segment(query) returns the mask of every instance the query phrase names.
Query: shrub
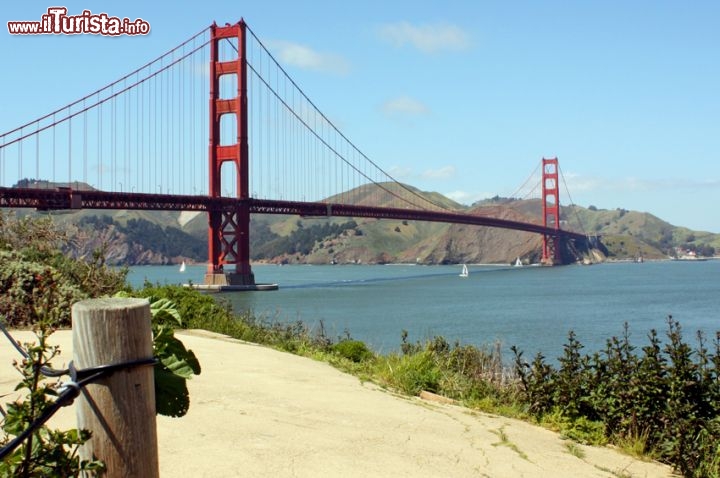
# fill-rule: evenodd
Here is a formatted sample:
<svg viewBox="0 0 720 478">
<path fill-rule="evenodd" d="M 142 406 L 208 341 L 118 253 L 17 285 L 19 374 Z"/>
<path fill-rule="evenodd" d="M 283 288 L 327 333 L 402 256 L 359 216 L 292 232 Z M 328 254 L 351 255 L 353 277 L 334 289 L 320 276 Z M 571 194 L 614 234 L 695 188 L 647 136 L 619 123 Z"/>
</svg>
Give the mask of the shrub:
<svg viewBox="0 0 720 478">
<path fill-rule="evenodd" d="M 59 355 L 59 347 L 49 345 L 48 339 L 69 307 L 65 303 L 55 274 L 47 273 L 37 278 L 32 297 L 34 307 L 27 311 L 26 319 L 34 332 L 38 342 L 24 344 L 26 355 L 21 362 L 14 363 L 14 367 L 23 378 L 14 390 L 25 392 L 23 398 L 7 404 L 7 411 L 2 410 L 0 447 L 15 446 L 7 449 L 8 454 L 0 463 L 0 476 L 40 476 L 54 477 L 77 476 L 84 470 L 83 476 L 93 476 L 104 469 L 103 462 L 80 459 L 77 453 L 78 447 L 90 439 L 90 431 L 73 429 L 65 431 L 49 428 L 42 420 L 57 402 L 60 392 L 60 384 L 56 381 L 49 381 L 42 369 L 52 369 L 52 361 Z M 22 442 L 16 442 L 27 430 L 32 430 Z M 0 320 L 5 321 L 1 313 Z"/>
<path fill-rule="evenodd" d="M 6 317 L 7 325 L 11 327 L 30 327 L 36 320 L 36 309 L 49 297 L 54 302 L 50 305 L 57 310 L 57 316 L 53 326 L 69 326 L 71 306 L 74 302 L 87 298 L 87 294 L 71 283 L 55 268 L 36 262 L 27 260 L 14 251 L 0 251 L 0 313 Z M 54 293 L 46 298 L 47 292 L 51 287 Z"/>
<path fill-rule="evenodd" d="M 580 436 L 596 435 L 596 422 L 602 422 L 605 438 L 620 444 L 631 444 L 673 466 L 685 476 L 720 476 L 720 461 L 717 457 L 720 438 L 720 332 L 713 342 L 713 351 L 708 350 L 702 335 L 698 336 L 698 346 L 694 350 L 684 341 L 679 323 L 668 316 L 667 340 L 663 345 L 654 330 L 649 335 L 650 343 L 639 353 L 630 343 L 627 324 L 622 337 L 608 339 L 604 352 L 591 356 L 580 354 L 582 346 L 571 332 L 557 369 L 546 363 L 541 355 L 530 365 L 523 360 L 521 352 L 515 350 L 517 371 L 529 411 L 538 419 L 560 422 L 565 433 L 572 436 L 567 430 L 579 431 Z"/>
<path fill-rule="evenodd" d="M 333 352 L 344 358 L 356 363 L 368 360 L 373 357 L 373 355 L 364 342 L 356 340 L 343 340 L 332 347 Z"/>
<path fill-rule="evenodd" d="M 0 211 L 0 314 L 6 314 L 10 327 L 26 327 L 32 324 L 34 308 L 43 293 L 43 283 L 50 277 L 54 283 L 56 304 L 60 309 L 55 326 L 64 327 L 70 326 L 70 307 L 72 303 L 86 298 L 112 294 L 125 287 L 126 269 L 108 268 L 105 264 L 103 249 L 96 251 L 89 260 L 80 260 L 67 257 L 60 251 L 60 246 L 67 237 L 55 226 L 50 218 L 15 218 Z"/>
<path fill-rule="evenodd" d="M 435 362 L 431 352 L 423 351 L 410 355 L 404 355 L 392 354 L 387 356 L 379 363 L 377 375 L 383 384 L 409 395 L 417 395 L 423 390 L 437 392 L 441 378 L 441 373 Z"/>
</svg>

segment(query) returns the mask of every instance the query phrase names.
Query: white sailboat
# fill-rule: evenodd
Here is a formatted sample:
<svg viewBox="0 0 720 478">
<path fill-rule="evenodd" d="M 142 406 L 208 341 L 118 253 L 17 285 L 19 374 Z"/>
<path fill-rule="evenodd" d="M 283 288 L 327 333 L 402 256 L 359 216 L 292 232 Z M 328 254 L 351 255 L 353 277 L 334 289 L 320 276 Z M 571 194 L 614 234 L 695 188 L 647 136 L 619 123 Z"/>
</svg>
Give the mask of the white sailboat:
<svg viewBox="0 0 720 478">
<path fill-rule="evenodd" d="M 469 272 L 467 267 L 464 263 L 462 266 L 462 270 L 459 276 L 465 278 L 469 276 Z"/>
<path fill-rule="evenodd" d="M 515 267 L 521 267 L 524 265 L 518 256 L 514 264 Z"/>
<path fill-rule="evenodd" d="M 179 267 L 179 272 L 185 272 L 186 268 L 186 265 L 184 260 L 181 264 L 180 269 Z"/>
</svg>

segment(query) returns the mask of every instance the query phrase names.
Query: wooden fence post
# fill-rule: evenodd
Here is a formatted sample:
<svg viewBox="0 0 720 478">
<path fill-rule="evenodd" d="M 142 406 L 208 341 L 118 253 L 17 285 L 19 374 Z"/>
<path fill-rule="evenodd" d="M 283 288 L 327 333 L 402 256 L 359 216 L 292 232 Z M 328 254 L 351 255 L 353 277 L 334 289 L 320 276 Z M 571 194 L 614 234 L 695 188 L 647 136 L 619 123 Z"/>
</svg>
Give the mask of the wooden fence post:
<svg viewBox="0 0 720 478">
<path fill-rule="evenodd" d="M 107 468 L 106 477 L 138 477 L 157 478 L 159 474 L 153 367 L 145 365 L 121 370 L 86 386 L 76 400 L 78 428 L 90 430 L 93 436 L 80 450 L 81 459 L 98 459 L 104 461 Z M 144 299 L 112 298 L 83 300 L 72 306 L 73 362 L 77 370 L 150 358 L 153 354 L 149 302 Z"/>
</svg>

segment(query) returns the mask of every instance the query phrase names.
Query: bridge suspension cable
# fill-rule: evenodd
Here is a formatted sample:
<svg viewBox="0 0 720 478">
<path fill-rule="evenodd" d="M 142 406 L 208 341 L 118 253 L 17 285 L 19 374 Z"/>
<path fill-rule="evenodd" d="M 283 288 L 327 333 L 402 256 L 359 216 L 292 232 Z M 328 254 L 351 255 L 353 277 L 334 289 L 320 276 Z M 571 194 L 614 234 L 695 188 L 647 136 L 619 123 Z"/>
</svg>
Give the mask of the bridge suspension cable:
<svg viewBox="0 0 720 478">
<path fill-rule="evenodd" d="M 208 186 L 207 155 L 208 127 L 206 110 L 209 93 L 206 56 L 210 40 L 207 30 L 203 30 L 169 51 L 118 79 L 73 102 L 0 135 L 0 186 L 11 186 L 28 179 L 34 188 L 62 185 L 120 192 L 191 194 L 206 194 Z M 289 75 L 250 28 L 248 66 L 251 73 L 248 97 L 250 116 L 250 196 L 255 198 L 368 205 L 426 210 L 447 210 L 443 205 L 426 198 L 413 188 L 401 183 L 361 151 L 317 106 Z M 232 114 L 220 117 L 221 144 L 234 144 L 235 121 Z M 235 75 L 222 75 L 220 89 L 224 97 L 231 98 L 237 86 Z M 234 197 L 237 189 L 233 174 L 222 174 L 222 196 Z M 227 38 L 224 44 L 237 55 L 237 45 Z M 230 52 L 220 52 L 221 56 L 230 57 Z"/>
<path fill-rule="evenodd" d="M 576 205 L 573 200 L 562 170 L 559 166 L 558 169 L 569 200 L 569 204 L 572 208 L 576 219 L 582 233 L 587 236 L 587 233 L 581 218 L 578 212 Z"/>
<path fill-rule="evenodd" d="M 540 170 L 542 166 L 542 161 L 539 161 L 532 172 L 519 187 L 517 187 L 513 193 L 507 197 L 511 201 L 506 205 L 511 209 L 523 215 L 529 214 L 527 208 L 520 206 L 519 201 L 536 200 L 540 200 L 542 205 L 541 185 L 542 187 L 542 175 Z M 564 188 L 561 195 L 567 198 L 568 202 L 564 208 L 572 208 L 573 214 L 579 230 L 582 234 L 586 234 L 586 230 L 576 207 L 562 170 L 558 164 L 558 172 Z"/>
<path fill-rule="evenodd" d="M 32 184 L 23 184 L 35 188 L 54 185 L 64 185 L 82 188 L 81 182 L 92 188 L 108 191 L 157 193 L 163 190 L 177 193 L 202 192 L 207 184 L 196 182 L 197 178 L 207 178 L 206 143 L 199 136 L 201 122 L 207 123 L 206 115 L 188 116 L 188 110 L 200 112 L 199 102 L 206 106 L 207 78 L 198 79 L 206 67 L 201 58 L 209 41 L 206 28 L 179 45 L 120 78 L 67 105 L 0 135 L 0 186 L 9 186 L 25 179 L 33 179 Z M 207 138 L 206 127 L 201 136 Z M 34 162 L 34 171 L 27 167 Z M 13 165 L 13 155 L 17 160 Z"/>
<path fill-rule="evenodd" d="M 522 197 L 519 198 L 526 199 L 538 188 L 539 183 L 537 180 L 538 174 L 542 164 L 542 162 L 538 161 L 535 168 L 526 179 L 512 194 L 507 197 L 511 199 L 518 198 L 520 197 L 517 195 L 532 181 L 533 188 Z"/>
<path fill-rule="evenodd" d="M 374 194 L 377 202 L 377 193 L 381 192 L 401 203 L 403 207 L 446 210 L 445 207 L 422 196 L 415 190 L 399 182 L 372 160 L 341 132 L 337 126 L 326 116 L 295 82 L 254 32 L 248 27 L 253 40 L 249 54 L 248 66 L 256 86 L 250 97 L 251 115 L 265 113 L 265 119 L 269 124 L 261 135 L 251 135 L 256 143 L 254 151 L 261 157 L 275 153 L 290 155 L 287 167 L 291 172 L 290 176 L 301 177 L 308 167 L 313 172 L 307 180 L 310 184 L 305 187 L 316 195 L 315 199 L 336 202 L 368 201 L 364 194 Z M 273 134 L 273 122 L 279 127 L 286 128 L 286 137 L 281 141 L 278 134 L 274 139 L 274 144 L 269 136 Z M 252 161 L 256 168 L 269 168 L 274 159 L 277 169 L 277 158 L 273 158 L 266 166 L 264 159 Z M 257 83 L 268 89 L 270 98 L 262 98 Z M 285 194 L 294 192 L 292 184 L 282 190 Z M 253 178 L 263 177 L 267 173 L 262 171 Z M 323 175 L 328 178 L 327 187 L 322 181 Z M 276 109 L 272 110 L 271 100 L 277 103 Z M 228 44 L 237 51 L 235 45 L 228 39 Z M 294 200 L 305 200 L 296 196 Z M 302 135 L 303 130 L 310 136 Z"/>
</svg>

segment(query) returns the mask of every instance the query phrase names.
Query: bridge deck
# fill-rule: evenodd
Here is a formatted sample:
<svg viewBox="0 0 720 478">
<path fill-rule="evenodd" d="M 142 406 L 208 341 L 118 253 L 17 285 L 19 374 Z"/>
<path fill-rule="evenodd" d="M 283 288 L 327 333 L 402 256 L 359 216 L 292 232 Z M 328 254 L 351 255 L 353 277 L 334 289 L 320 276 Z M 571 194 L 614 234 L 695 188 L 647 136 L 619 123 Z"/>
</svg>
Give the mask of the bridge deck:
<svg viewBox="0 0 720 478">
<path fill-rule="evenodd" d="M 33 208 L 42 210 L 93 209 L 107 209 L 195 211 L 232 210 L 237 207 L 240 200 L 234 198 L 185 195 L 170 195 L 135 193 L 122 193 L 98 191 L 79 191 L 68 188 L 44 189 L 0 188 L 0 207 L 13 208 Z M 503 228 L 577 240 L 586 240 L 587 236 L 575 232 L 545 227 L 541 225 L 484 216 L 445 211 L 416 210 L 340 204 L 252 199 L 248 200 L 251 213 L 328 217 L 332 216 L 347 217 L 362 217 L 382 219 L 411 220 L 451 223 Z"/>
</svg>

